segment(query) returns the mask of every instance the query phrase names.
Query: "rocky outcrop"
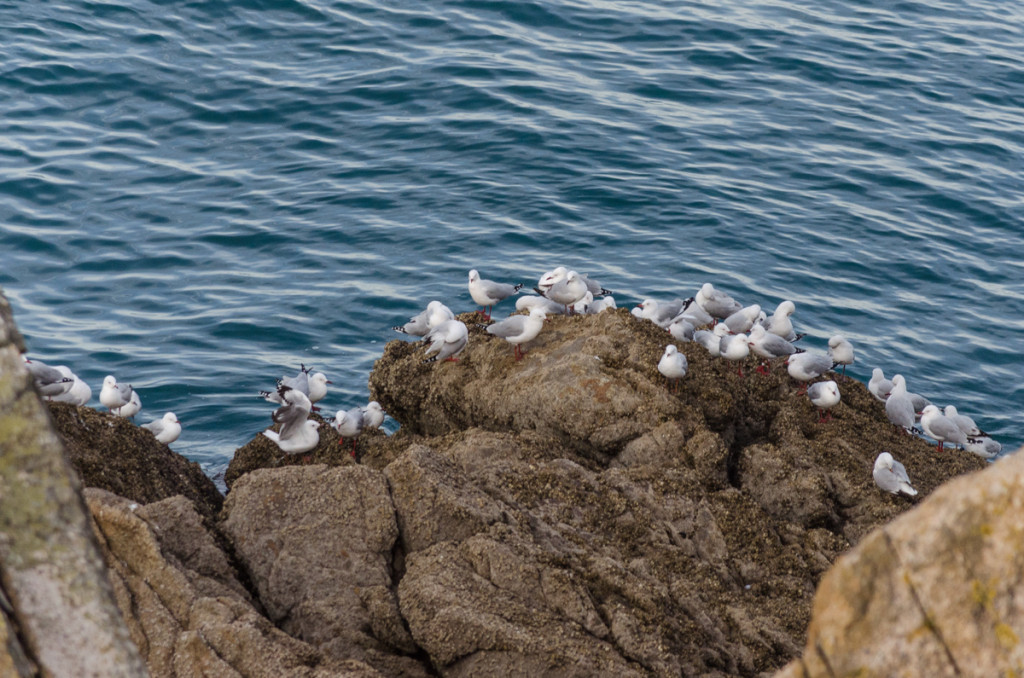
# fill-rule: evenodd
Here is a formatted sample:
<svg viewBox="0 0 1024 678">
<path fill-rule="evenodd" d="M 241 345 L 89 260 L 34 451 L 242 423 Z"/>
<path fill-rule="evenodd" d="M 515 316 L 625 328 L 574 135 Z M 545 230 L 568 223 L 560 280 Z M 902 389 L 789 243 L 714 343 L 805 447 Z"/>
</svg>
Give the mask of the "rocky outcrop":
<svg viewBox="0 0 1024 678">
<path fill-rule="evenodd" d="M 221 508 L 223 498 L 212 481 L 202 471 L 199 465 L 174 452 L 166 445 L 157 441 L 151 432 L 136 425 L 127 419 L 85 407 L 77 407 L 68 403 L 47 402 L 48 408 L 71 463 L 80 476 L 85 486 L 99 488 L 143 504 L 179 495 L 187 497 L 208 520 L 213 521 Z"/>
<path fill-rule="evenodd" d="M 523 361 L 514 361 L 506 343 L 472 327 L 470 344 L 457 363 L 425 364 L 417 344 L 391 341 L 370 377 L 371 395 L 403 424 L 399 434 L 361 446 L 361 476 L 347 454 L 313 457 L 337 468 L 306 467 L 305 474 L 276 466 L 308 462 L 267 451 L 265 472 L 239 467 L 231 493 L 246 491 L 226 504 L 228 531 L 276 622 L 322 648 L 321 626 L 348 640 L 328 650 L 339 657 L 355 657 L 387 671 L 379 653 L 391 652 L 447 675 L 758 675 L 777 668 L 800 652 L 816 583 L 839 554 L 914 503 L 879 491 L 870 476 L 874 458 L 884 448 L 903 460 L 923 497 L 951 477 L 985 466 L 971 455 L 937 457 L 927 444 L 891 430 L 881 407 L 859 382 L 843 382 L 843 401 L 825 424 L 783 371 L 757 375 L 753 358 L 744 367 L 747 377 L 693 344 L 682 346 L 691 368 L 677 395 L 668 392 L 655 366 L 669 338 L 665 332 L 622 311 L 593 316 L 551 318 Z M 327 600 L 346 622 L 330 621 L 316 602 Z M 347 589 L 379 591 L 376 605 Z M 322 430 L 322 448 L 330 452 L 337 435 Z M 372 514 L 376 529 L 360 527 Z"/>
<path fill-rule="evenodd" d="M 1019 675 L 1024 664 L 1024 610 L 1019 593 L 1024 582 L 1024 552 L 1020 522 L 1024 504 L 1024 456 L 1019 451 L 980 473 L 953 480 L 936 491 L 923 504 L 870 534 L 825 575 L 817 593 L 803 657 L 789 664 L 776 678 L 897 675 L 911 677 L 976 676 L 981 677 Z"/>
<path fill-rule="evenodd" d="M 0 293 L 0 676 L 79 676 L 88 677 L 143 676 L 147 672 L 115 603 L 101 555 L 90 529 L 78 479 L 68 463 L 20 355 L 24 347 L 5 298 Z"/>
</svg>

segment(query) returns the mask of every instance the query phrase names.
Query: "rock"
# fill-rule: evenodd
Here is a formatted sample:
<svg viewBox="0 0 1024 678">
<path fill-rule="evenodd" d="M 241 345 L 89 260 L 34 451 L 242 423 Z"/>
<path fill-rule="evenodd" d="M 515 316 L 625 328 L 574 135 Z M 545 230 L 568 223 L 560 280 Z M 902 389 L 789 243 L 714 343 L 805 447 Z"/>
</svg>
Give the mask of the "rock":
<svg viewBox="0 0 1024 678">
<path fill-rule="evenodd" d="M 315 465 L 256 470 L 237 479 L 225 503 L 223 528 L 249 573 L 270 620 L 287 633 L 339 660 L 357 659 L 388 675 L 420 676 L 428 673 L 420 661 L 405 654 L 416 647 L 403 625 L 394 596 L 392 553 L 398 539 L 398 526 L 383 473 L 357 465 L 334 467 Z"/>
<path fill-rule="evenodd" d="M 145 666 L 119 612 L 80 494 L 80 486 L 20 355 L 24 345 L 15 326 L 7 300 L 0 293 L 0 506 L 0 659 L 0 675 L 31 676 L 135 677 L 145 675 Z"/>
<path fill-rule="evenodd" d="M 337 662 L 277 629 L 253 607 L 250 597 L 190 501 L 178 496 L 143 506 L 100 489 L 86 489 L 85 495 L 113 582 L 119 605 L 153 678 L 204 675 L 235 675 L 249 677 L 326 678 L 330 676 L 380 676 L 367 665 Z"/>
<path fill-rule="evenodd" d="M 85 407 L 77 407 L 68 403 L 48 402 L 49 411 L 72 464 L 86 487 L 95 487 L 144 504 L 179 495 L 189 498 L 209 521 L 213 522 L 224 500 L 214 484 L 202 471 L 199 465 L 174 452 L 166 445 L 157 441 L 151 432 L 136 425 L 127 419 Z"/>
<path fill-rule="evenodd" d="M 1018 675 L 1024 662 L 1024 609 L 1019 602 L 1023 576 L 1020 516 L 1024 508 L 1024 455 L 1019 452 L 997 462 L 984 471 L 950 481 L 915 508 L 869 534 L 852 551 L 840 558 L 822 580 L 816 596 L 804 654 L 776 675 L 780 678 L 804 678 L 853 675 L 897 675 L 915 677 Z"/>
</svg>

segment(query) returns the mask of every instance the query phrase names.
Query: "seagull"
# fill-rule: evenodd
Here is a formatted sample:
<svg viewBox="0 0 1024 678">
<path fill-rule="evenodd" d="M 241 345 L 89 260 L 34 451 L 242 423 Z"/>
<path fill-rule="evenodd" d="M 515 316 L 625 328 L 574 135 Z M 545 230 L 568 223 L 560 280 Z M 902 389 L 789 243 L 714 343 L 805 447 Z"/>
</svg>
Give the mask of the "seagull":
<svg viewBox="0 0 1024 678">
<path fill-rule="evenodd" d="M 791 355 L 786 360 L 787 369 L 790 376 L 800 382 L 804 382 L 803 391 L 807 388 L 806 382 L 816 378 L 831 370 L 834 364 L 830 356 L 818 353 L 805 352 Z"/>
<path fill-rule="evenodd" d="M 118 384 L 113 375 L 108 375 L 104 379 L 99 398 L 102 405 L 108 407 L 108 411 L 113 412 L 114 409 L 118 409 L 130 403 L 133 390 L 131 385 L 126 385 Z"/>
<path fill-rule="evenodd" d="M 727 317 L 723 322 L 728 327 L 730 332 L 734 334 L 747 333 L 753 326 L 761 311 L 760 305 L 755 304 L 750 306 L 744 307 Z"/>
<path fill-rule="evenodd" d="M 351 456 L 356 459 L 356 440 L 361 433 L 365 425 L 361 408 L 353 408 L 349 410 L 337 410 L 334 421 L 330 424 L 340 435 L 339 445 L 343 445 L 345 438 L 350 438 L 352 442 Z"/>
<path fill-rule="evenodd" d="M 589 314 L 598 314 L 605 310 L 617 308 L 615 298 L 609 294 L 600 299 L 595 300 L 588 305 L 587 312 Z"/>
<path fill-rule="evenodd" d="M 991 459 L 997 457 L 1001 451 L 1001 444 L 990 437 L 985 436 L 978 438 L 968 438 L 968 442 L 964 447 L 965 450 L 986 459 Z"/>
<path fill-rule="evenodd" d="M 366 407 L 360 408 L 364 427 L 367 428 L 377 429 L 383 424 L 385 413 L 380 405 L 377 401 L 370 401 Z"/>
<path fill-rule="evenodd" d="M 637 306 L 641 309 L 641 318 L 648 319 L 663 329 L 667 329 L 675 317 L 680 314 L 684 301 L 681 299 L 674 299 L 668 302 L 647 298 Z"/>
<path fill-rule="evenodd" d="M 456 320 L 448 320 L 433 328 L 422 340 L 430 343 L 425 352 L 426 358 L 424 362 L 445 361 L 457 361 L 456 356 L 466 347 L 468 340 L 468 329 L 463 322 Z"/>
<path fill-rule="evenodd" d="M 564 307 L 542 296 L 530 294 L 519 296 L 516 302 L 516 310 L 529 312 L 535 308 L 540 308 L 544 310 L 546 314 L 560 314 L 564 312 Z"/>
<path fill-rule="evenodd" d="M 560 266 L 555 269 L 547 272 L 541 276 L 535 289 L 542 295 L 556 283 L 566 279 L 569 271 L 566 267 Z M 580 278 L 594 297 L 601 296 L 608 296 L 612 294 L 611 290 L 606 289 L 596 281 L 591 279 L 585 274 L 579 274 Z"/>
<path fill-rule="evenodd" d="M 830 420 L 831 418 L 831 411 L 825 418 L 825 411 L 830 409 L 840 402 L 840 394 L 837 383 L 832 380 L 821 382 L 810 385 L 807 390 L 808 397 L 813 405 L 819 409 L 819 423 Z"/>
<path fill-rule="evenodd" d="M 905 380 L 902 375 L 896 374 L 892 380 L 893 386 L 888 397 L 885 402 L 885 408 L 887 417 L 892 424 L 909 432 L 913 430 L 916 417 L 913 400 L 907 392 Z"/>
<path fill-rule="evenodd" d="M 720 357 L 733 361 L 742 361 L 749 355 L 749 349 L 748 338 L 745 334 L 727 335 L 720 337 Z M 743 377 L 742 366 L 742 362 L 740 362 L 738 369 L 738 375 Z M 727 327 L 723 324 L 717 327 Z"/>
<path fill-rule="evenodd" d="M 872 476 L 879 488 L 894 494 L 904 493 L 909 496 L 914 496 L 918 493 L 911 485 L 906 469 L 903 464 L 894 460 L 891 454 L 887 452 L 881 452 L 875 460 Z"/>
<path fill-rule="evenodd" d="M 546 317 L 545 310 L 535 307 L 528 316 L 514 315 L 486 327 L 486 331 L 490 334 L 503 338 L 513 345 L 515 361 L 521 360 L 523 356 L 522 345 L 534 339 L 540 332 Z"/>
<path fill-rule="evenodd" d="M 677 392 L 678 388 L 678 381 L 686 375 L 688 368 L 688 363 L 685 355 L 679 352 L 677 346 L 668 343 L 658 364 L 658 370 L 673 386 L 673 393 Z"/>
<path fill-rule="evenodd" d="M 714 318 L 703 309 L 696 301 L 695 297 L 690 297 L 684 301 L 678 316 L 690 316 L 689 321 L 695 328 L 714 323 Z"/>
<path fill-rule="evenodd" d="M 578 314 L 589 314 L 589 307 L 594 301 L 594 296 L 588 289 L 583 298 L 576 302 L 572 307 L 572 312 Z"/>
<path fill-rule="evenodd" d="M 768 319 L 768 323 L 766 328 L 769 333 L 775 334 L 791 342 L 797 341 L 805 335 L 795 333 L 790 317 L 795 311 L 795 305 L 792 301 L 786 300 L 778 305 L 772 316 Z"/>
<path fill-rule="evenodd" d="M 872 376 L 868 384 L 868 390 L 876 399 L 882 402 L 886 401 L 893 387 L 893 382 L 885 378 L 882 368 L 874 368 L 872 372 Z"/>
<path fill-rule="evenodd" d="M 142 408 L 141 401 L 137 391 L 133 390 L 128 403 L 119 408 L 115 415 L 127 418 L 133 418 Z"/>
<path fill-rule="evenodd" d="M 704 347 L 714 357 L 720 357 L 721 336 L 710 330 L 695 330 L 693 337 L 694 341 Z"/>
<path fill-rule="evenodd" d="M 854 363 L 854 350 L 852 344 L 841 335 L 835 335 L 829 339 L 829 354 L 835 363 L 843 366 L 842 376 L 845 380 L 845 372 L 846 366 Z"/>
<path fill-rule="evenodd" d="M 490 320 L 490 312 L 494 305 L 518 292 L 524 286 L 522 283 L 515 285 L 497 282 L 480 278 L 478 271 L 474 269 L 469 272 L 468 286 L 470 294 L 474 301 L 481 306 L 486 317 Z"/>
<path fill-rule="evenodd" d="M 741 309 L 741 305 L 737 301 L 727 294 L 721 291 L 715 290 L 711 283 L 705 283 L 695 297 L 696 302 L 702 309 L 715 318 L 724 319 Z"/>
<path fill-rule="evenodd" d="M 693 341 L 695 328 L 693 324 L 683 316 L 677 316 L 668 326 L 668 330 L 672 337 L 678 341 L 683 342 L 688 342 Z"/>
<path fill-rule="evenodd" d="M 756 325 L 751 329 L 748 339 L 748 344 L 751 351 L 760 356 L 767 359 L 758 366 L 757 371 L 763 374 L 769 373 L 770 368 L 769 360 L 804 352 L 804 350 L 796 347 L 791 343 L 776 334 L 768 333 L 764 326 Z"/>
<path fill-rule="evenodd" d="M 438 300 L 429 301 L 426 309 L 417 315 L 412 317 L 405 325 L 392 327 L 394 330 L 409 335 L 423 337 L 431 329 L 442 322 L 449 320 L 453 320 L 455 316 L 451 309 Z"/>
<path fill-rule="evenodd" d="M 312 405 L 308 397 L 300 391 L 281 383 L 277 390 L 283 404 L 272 415 L 273 422 L 281 424 L 280 432 L 276 432 L 270 429 L 263 431 L 263 435 L 275 442 L 281 450 L 287 454 L 298 454 L 310 451 L 319 444 L 319 422 L 308 418 Z"/>
<path fill-rule="evenodd" d="M 327 384 L 333 384 L 321 371 L 310 376 L 311 368 L 306 368 L 304 364 L 300 364 L 300 372 L 294 377 L 283 376 L 278 381 L 278 385 L 284 385 L 301 392 L 309 398 L 311 405 L 323 399 L 327 392 Z M 277 404 L 283 404 L 278 390 L 273 391 L 260 391 L 259 395 L 268 401 Z M 315 412 L 320 408 L 312 407 Z"/>
<path fill-rule="evenodd" d="M 34 383 L 40 395 L 49 399 L 65 395 L 74 387 L 75 379 L 66 375 L 56 368 L 37 360 L 33 361 L 26 358 L 25 365 L 33 377 Z"/>
<path fill-rule="evenodd" d="M 167 412 L 163 417 L 142 425 L 141 428 L 149 430 L 153 433 L 157 441 L 164 444 L 168 444 L 177 440 L 180 435 L 182 428 L 179 421 L 173 412 Z"/>
<path fill-rule="evenodd" d="M 980 430 L 973 419 L 966 415 L 959 414 L 956 407 L 952 405 L 947 405 L 944 410 L 944 414 L 953 421 L 964 434 L 970 438 L 977 438 L 987 436 L 988 434 Z"/>
<path fill-rule="evenodd" d="M 960 445 L 966 445 L 967 437 L 959 427 L 955 421 L 945 416 L 936 405 L 928 405 L 923 409 L 921 420 L 922 427 L 927 435 L 937 441 L 937 451 L 942 452 L 946 441 Z"/>
<path fill-rule="evenodd" d="M 569 271 L 565 279 L 554 283 L 543 295 L 549 299 L 566 307 L 566 313 L 570 312 L 568 308 L 583 298 L 589 290 L 586 284 L 577 272 L 573 271 Z"/>
</svg>

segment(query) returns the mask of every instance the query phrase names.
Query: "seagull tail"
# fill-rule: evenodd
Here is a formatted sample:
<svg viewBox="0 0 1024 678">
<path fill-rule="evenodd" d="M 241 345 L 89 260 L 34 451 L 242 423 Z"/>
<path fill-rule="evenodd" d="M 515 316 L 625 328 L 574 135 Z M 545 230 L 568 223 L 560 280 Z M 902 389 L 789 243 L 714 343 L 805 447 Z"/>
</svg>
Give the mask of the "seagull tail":
<svg viewBox="0 0 1024 678">
<path fill-rule="evenodd" d="M 526 284 L 520 283 L 515 285 L 514 286 L 514 292 L 519 292 L 525 285 Z"/>
<path fill-rule="evenodd" d="M 408 333 L 403 326 L 395 326 L 391 328 L 393 329 L 393 330 L 404 334 L 408 334 Z"/>
<path fill-rule="evenodd" d="M 605 296 L 610 296 L 614 293 L 610 290 L 606 289 L 602 287 L 600 290 L 600 295 Z"/>
</svg>

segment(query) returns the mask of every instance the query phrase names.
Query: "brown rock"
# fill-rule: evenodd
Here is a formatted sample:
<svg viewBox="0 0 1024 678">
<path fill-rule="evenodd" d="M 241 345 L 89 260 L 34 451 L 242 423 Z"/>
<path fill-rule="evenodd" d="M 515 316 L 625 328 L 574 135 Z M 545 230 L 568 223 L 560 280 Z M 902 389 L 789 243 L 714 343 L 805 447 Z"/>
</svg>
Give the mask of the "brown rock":
<svg viewBox="0 0 1024 678">
<path fill-rule="evenodd" d="M 312 645 L 337 660 L 361 660 L 388 675 L 426 675 L 422 663 L 404 654 L 415 645 L 404 631 L 393 594 L 392 552 L 398 538 L 398 529 L 384 474 L 361 466 L 331 467 L 316 465 L 257 470 L 238 478 L 225 503 L 223 527 L 250 576 L 270 619 L 287 633 Z"/>
<path fill-rule="evenodd" d="M 1024 662 L 1024 607 L 1019 603 L 1024 567 L 1020 520 L 1024 504 L 1024 456 L 1018 452 L 982 471 L 947 483 L 914 509 L 870 534 L 826 574 L 817 593 L 804 656 L 776 675 L 782 678 L 858 675 L 943 676 L 999 676 L 1019 674 Z"/>
<path fill-rule="evenodd" d="M 220 510 L 223 498 L 212 481 L 203 473 L 199 465 L 174 452 L 166 445 L 158 442 L 151 432 L 136 425 L 127 419 L 85 407 L 77 407 L 68 403 L 47 402 L 49 411 L 72 464 L 86 487 L 96 487 L 143 504 L 181 495 L 192 501 L 203 516 L 212 521 Z"/>
<path fill-rule="evenodd" d="M 326 678 L 330 676 L 363 676 L 380 675 L 365 665 L 347 665 L 322 656 L 316 649 L 281 632 L 257 612 L 212 535 L 203 526 L 203 520 L 186 498 L 176 497 L 143 506 L 99 489 L 87 489 L 85 493 L 104 552 L 121 611 L 128 623 L 133 640 L 141 650 L 152 676 L 236 675 L 250 677 Z"/>
</svg>

